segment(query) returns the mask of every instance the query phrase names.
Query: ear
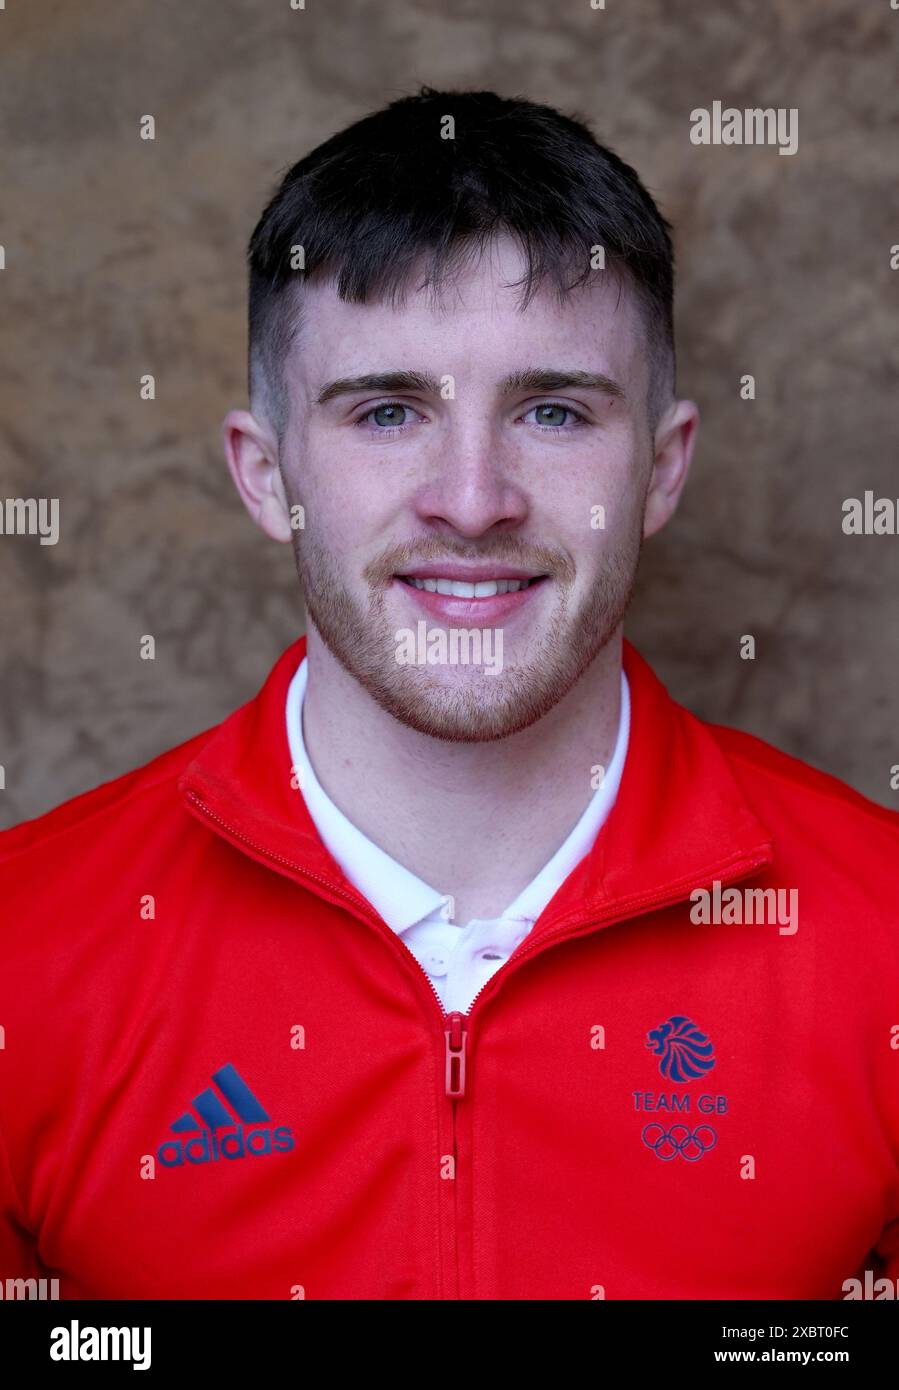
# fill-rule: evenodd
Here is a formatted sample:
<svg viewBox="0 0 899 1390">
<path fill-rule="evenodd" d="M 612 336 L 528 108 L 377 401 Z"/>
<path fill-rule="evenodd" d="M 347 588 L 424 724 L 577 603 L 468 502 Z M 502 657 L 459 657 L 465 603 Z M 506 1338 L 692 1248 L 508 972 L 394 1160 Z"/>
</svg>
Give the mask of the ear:
<svg viewBox="0 0 899 1390">
<path fill-rule="evenodd" d="M 675 511 L 686 480 L 692 458 L 699 421 L 698 407 L 693 401 L 681 400 L 672 403 L 664 413 L 657 426 L 654 438 L 654 462 L 645 504 L 643 533 L 645 539 L 659 531 Z"/>
<path fill-rule="evenodd" d="M 233 410 L 225 417 L 222 427 L 223 446 L 230 473 L 242 501 L 256 524 L 271 538 L 280 542 L 291 541 L 290 510 L 278 464 L 279 456 L 278 441 L 272 429 L 246 410 Z"/>
</svg>

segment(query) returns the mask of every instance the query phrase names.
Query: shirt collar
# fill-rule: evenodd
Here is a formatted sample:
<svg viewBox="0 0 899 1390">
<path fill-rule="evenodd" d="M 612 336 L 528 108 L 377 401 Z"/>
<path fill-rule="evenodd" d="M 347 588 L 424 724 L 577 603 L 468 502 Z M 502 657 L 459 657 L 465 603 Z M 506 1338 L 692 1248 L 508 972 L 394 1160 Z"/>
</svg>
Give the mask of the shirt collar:
<svg viewBox="0 0 899 1390">
<path fill-rule="evenodd" d="M 286 704 L 287 735 L 291 759 L 306 806 L 324 844 L 345 875 L 394 931 L 401 933 L 428 917 L 448 916 L 449 898 L 423 881 L 370 840 L 332 801 L 315 775 L 305 744 L 302 725 L 302 711 L 307 682 L 307 661 L 304 655 L 288 688 Z M 601 783 L 574 828 L 550 860 L 501 916 L 515 918 L 532 925 L 566 878 L 591 847 L 617 796 L 626 755 L 630 722 L 630 700 L 627 680 L 622 670 L 619 725 L 613 754 Z"/>
<path fill-rule="evenodd" d="M 633 646 L 625 639 L 622 660 L 630 690 L 630 727 L 626 772 L 603 830 L 533 926 L 530 949 L 539 950 L 544 938 L 565 939 L 635 917 L 663 905 L 684 902 L 694 889 L 719 881 L 730 883 L 757 873 L 775 860 L 772 838 L 743 787 L 742 744 L 747 738 L 702 722 L 677 703 Z M 285 722 L 286 693 L 307 648 L 303 636 L 284 650 L 258 693 L 219 724 L 174 751 L 185 760 L 177 782 L 185 811 L 244 857 L 299 884 L 310 894 L 369 925 L 383 922 L 328 852 L 292 776 Z"/>
</svg>

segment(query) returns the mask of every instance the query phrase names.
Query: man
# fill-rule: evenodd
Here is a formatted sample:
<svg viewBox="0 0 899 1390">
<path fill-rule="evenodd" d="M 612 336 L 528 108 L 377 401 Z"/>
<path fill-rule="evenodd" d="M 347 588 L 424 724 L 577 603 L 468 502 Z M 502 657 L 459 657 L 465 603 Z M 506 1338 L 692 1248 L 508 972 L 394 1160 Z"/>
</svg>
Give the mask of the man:
<svg viewBox="0 0 899 1390">
<path fill-rule="evenodd" d="M 621 634 L 642 546 L 674 513 L 693 452 L 698 409 L 675 396 L 669 228 L 635 174 L 578 123 L 524 100 L 423 90 L 348 128 L 292 168 L 250 241 L 250 405 L 224 421 L 226 458 L 241 497 L 265 535 L 293 546 L 308 613 L 308 635 L 282 655 L 259 695 L 218 727 L 4 837 L 0 1097 L 4 1142 L 0 1276 L 57 1275 L 63 1297 L 394 1299 L 838 1298 L 899 1280 L 899 947 L 893 891 L 898 818 L 750 736 L 701 723 L 675 703 Z"/>
</svg>

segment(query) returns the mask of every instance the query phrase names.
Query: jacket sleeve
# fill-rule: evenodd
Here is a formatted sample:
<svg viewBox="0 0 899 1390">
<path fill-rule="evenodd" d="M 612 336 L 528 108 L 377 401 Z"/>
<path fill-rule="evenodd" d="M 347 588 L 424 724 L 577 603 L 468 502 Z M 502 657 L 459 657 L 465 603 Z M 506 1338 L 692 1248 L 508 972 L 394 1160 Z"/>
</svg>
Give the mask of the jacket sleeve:
<svg viewBox="0 0 899 1390">
<path fill-rule="evenodd" d="M 39 1278 L 41 1271 L 34 1237 L 29 1232 L 25 1223 L 25 1216 L 12 1174 L 3 1137 L 0 1130 L 0 1283 L 4 1286 L 7 1279 Z"/>
</svg>

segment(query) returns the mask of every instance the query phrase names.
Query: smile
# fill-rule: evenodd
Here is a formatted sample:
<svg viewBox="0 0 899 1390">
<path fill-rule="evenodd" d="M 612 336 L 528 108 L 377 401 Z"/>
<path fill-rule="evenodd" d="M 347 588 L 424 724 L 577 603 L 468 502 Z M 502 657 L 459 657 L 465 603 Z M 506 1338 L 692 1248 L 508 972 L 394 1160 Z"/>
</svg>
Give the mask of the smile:
<svg viewBox="0 0 899 1390">
<path fill-rule="evenodd" d="M 393 581 L 396 591 L 404 594 L 415 609 L 450 626 L 460 625 L 492 626 L 511 620 L 521 610 L 540 602 L 539 595 L 549 581 L 549 575 L 530 575 L 521 571 L 503 574 L 491 573 L 491 567 L 484 565 L 471 569 L 464 579 L 448 565 L 450 572 L 441 574 L 435 565 L 411 574 L 394 574 Z"/>
<path fill-rule="evenodd" d="M 532 579 L 502 579 L 467 582 L 443 577 L 423 578 L 401 575 L 399 579 L 417 589 L 432 593 L 466 599 L 482 599 L 526 589 L 532 584 L 537 583 L 544 576 L 537 576 Z"/>
</svg>

